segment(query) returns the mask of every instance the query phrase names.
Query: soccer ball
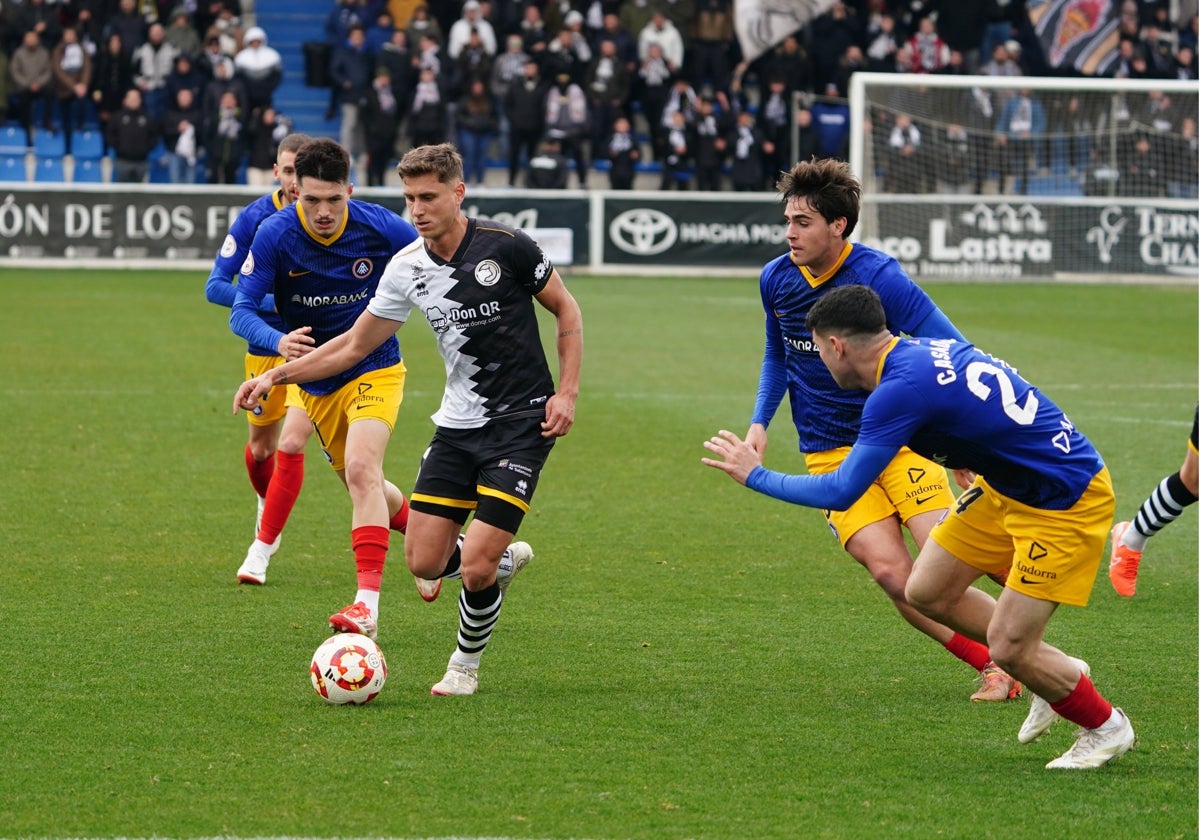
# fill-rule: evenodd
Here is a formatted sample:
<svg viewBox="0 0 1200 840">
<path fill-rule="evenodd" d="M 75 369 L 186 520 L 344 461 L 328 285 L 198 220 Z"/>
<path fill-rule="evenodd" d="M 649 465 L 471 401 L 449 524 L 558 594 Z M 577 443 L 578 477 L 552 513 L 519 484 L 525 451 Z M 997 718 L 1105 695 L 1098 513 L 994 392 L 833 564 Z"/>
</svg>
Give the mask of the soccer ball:
<svg viewBox="0 0 1200 840">
<path fill-rule="evenodd" d="M 376 643 L 365 635 L 348 633 L 333 635 L 321 644 L 313 655 L 310 671 L 311 681 L 315 691 L 328 703 L 336 705 L 368 703 L 377 696 L 386 681 L 387 665 L 383 653 Z"/>
</svg>

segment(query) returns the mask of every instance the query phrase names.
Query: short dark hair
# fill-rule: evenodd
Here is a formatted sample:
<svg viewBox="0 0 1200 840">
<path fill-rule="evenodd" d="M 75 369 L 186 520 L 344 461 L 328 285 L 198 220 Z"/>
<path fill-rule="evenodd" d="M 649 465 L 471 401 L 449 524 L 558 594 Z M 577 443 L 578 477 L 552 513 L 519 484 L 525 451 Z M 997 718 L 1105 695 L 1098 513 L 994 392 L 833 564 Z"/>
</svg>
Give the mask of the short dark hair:
<svg viewBox="0 0 1200 840">
<path fill-rule="evenodd" d="M 868 286 L 853 284 L 832 289 L 813 305 L 806 318 L 806 326 L 811 333 L 819 333 L 824 336 L 836 333 L 847 337 L 860 335 L 873 336 L 887 329 L 886 318 L 881 300 L 876 292 Z"/>
<path fill-rule="evenodd" d="M 397 168 L 397 173 L 402 180 L 431 174 L 436 175 L 440 183 L 454 184 L 463 180 L 463 158 L 454 145 L 449 143 L 418 146 L 409 150 L 401 159 Z"/>
<path fill-rule="evenodd" d="M 810 206 L 829 223 L 842 216 L 847 220 L 842 237 L 847 238 L 856 227 L 860 212 L 861 184 L 851 171 L 848 163 L 832 158 L 798 162 L 789 171 L 782 174 L 777 183 L 776 188 L 784 205 L 793 199 L 806 198 Z"/>
<path fill-rule="evenodd" d="M 313 140 L 312 136 L 298 132 L 294 132 L 285 136 L 278 145 L 277 152 L 289 152 L 296 153 L 305 144 Z"/>
<path fill-rule="evenodd" d="M 350 158 L 346 149 L 332 139 L 318 138 L 302 145 L 296 151 L 295 166 L 297 181 L 310 177 L 325 181 L 344 184 L 350 181 Z"/>
</svg>

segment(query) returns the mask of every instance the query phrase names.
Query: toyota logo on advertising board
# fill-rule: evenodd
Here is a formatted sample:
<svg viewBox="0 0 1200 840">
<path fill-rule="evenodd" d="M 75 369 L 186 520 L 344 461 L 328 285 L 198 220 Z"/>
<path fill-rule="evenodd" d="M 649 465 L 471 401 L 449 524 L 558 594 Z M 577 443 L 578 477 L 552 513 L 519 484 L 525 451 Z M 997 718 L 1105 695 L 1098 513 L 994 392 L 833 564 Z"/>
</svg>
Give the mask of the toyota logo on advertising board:
<svg viewBox="0 0 1200 840">
<path fill-rule="evenodd" d="M 612 220 L 609 227 L 610 238 L 619 249 L 629 254 L 637 256 L 652 256 L 665 252 L 674 245 L 678 237 L 678 229 L 672 218 L 660 211 L 646 208 L 638 208 L 621 213 Z"/>
</svg>

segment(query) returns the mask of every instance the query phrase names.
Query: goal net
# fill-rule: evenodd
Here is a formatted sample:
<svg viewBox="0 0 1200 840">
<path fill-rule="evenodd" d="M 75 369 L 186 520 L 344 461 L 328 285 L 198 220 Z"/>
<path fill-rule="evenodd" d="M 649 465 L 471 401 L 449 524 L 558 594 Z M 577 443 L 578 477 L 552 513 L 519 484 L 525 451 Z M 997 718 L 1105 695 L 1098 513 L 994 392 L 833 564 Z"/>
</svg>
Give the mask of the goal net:
<svg viewBox="0 0 1200 840">
<path fill-rule="evenodd" d="M 1200 235 L 1197 128 L 1200 87 L 1196 82 L 856 73 L 850 81 L 850 163 L 863 184 L 863 207 L 857 237 L 895 255 L 917 276 L 972 279 L 1141 275 L 1197 278 L 1197 240 Z"/>
</svg>

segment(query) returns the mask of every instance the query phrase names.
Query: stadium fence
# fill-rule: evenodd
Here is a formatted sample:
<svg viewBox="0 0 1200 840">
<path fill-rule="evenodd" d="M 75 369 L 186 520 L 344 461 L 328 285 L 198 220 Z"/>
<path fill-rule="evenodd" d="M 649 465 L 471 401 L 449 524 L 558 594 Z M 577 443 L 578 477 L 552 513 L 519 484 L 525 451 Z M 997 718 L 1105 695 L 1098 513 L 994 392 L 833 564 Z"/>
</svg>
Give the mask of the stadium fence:
<svg viewBox="0 0 1200 840">
<path fill-rule="evenodd" d="M 988 280 L 1030 278 L 1103 280 L 1172 276 L 1196 281 L 1198 264 L 1197 128 L 1200 87 L 1196 82 L 1068 78 L 961 76 L 861 73 L 852 76 L 850 162 L 864 183 L 863 213 L 856 236 L 895 255 L 916 278 L 946 277 Z"/>
</svg>

